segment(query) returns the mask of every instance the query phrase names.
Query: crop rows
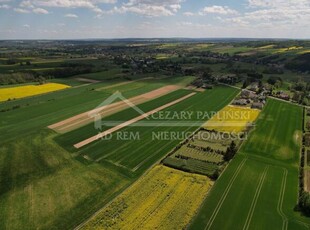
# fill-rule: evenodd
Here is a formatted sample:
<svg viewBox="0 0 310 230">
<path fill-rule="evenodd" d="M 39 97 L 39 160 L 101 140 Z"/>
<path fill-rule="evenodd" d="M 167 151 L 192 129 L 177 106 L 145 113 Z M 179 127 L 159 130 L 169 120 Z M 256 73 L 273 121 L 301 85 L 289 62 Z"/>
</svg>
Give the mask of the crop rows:
<svg viewBox="0 0 310 230">
<path fill-rule="evenodd" d="M 204 176 L 191 174 L 166 167 L 162 165 L 157 165 L 150 171 L 140 179 L 131 187 L 119 196 L 109 205 L 102 210 L 87 223 L 82 229 L 172 229 L 184 229 L 196 211 L 207 193 L 210 187 L 209 179 Z"/>
<path fill-rule="evenodd" d="M 262 112 L 257 122 L 256 128 L 242 147 L 240 151 L 232 161 L 216 183 L 204 203 L 200 212 L 194 219 L 189 229 L 229 229 L 232 225 L 237 229 L 307 229 L 310 223 L 310 220 L 301 216 L 293 210 L 297 203 L 298 185 L 298 172 L 297 168 L 301 141 L 297 138 L 302 128 L 302 109 L 297 106 L 275 100 L 269 100 L 266 106 Z"/>
<path fill-rule="evenodd" d="M 223 156 L 219 154 L 213 152 L 209 152 L 203 151 L 193 148 L 185 146 L 182 146 L 179 150 L 174 153 L 174 157 L 181 158 L 185 157 L 186 158 L 190 158 L 199 160 L 204 161 L 212 162 L 215 163 L 219 163 L 223 161 Z"/>
</svg>

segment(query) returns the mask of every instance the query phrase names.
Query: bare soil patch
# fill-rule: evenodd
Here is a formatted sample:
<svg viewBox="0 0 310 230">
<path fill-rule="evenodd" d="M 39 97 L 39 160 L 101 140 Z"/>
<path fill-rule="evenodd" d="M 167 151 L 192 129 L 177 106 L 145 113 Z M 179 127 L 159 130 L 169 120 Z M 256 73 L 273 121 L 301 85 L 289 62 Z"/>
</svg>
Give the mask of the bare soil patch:
<svg viewBox="0 0 310 230">
<path fill-rule="evenodd" d="M 74 79 L 82 82 L 93 83 L 99 83 L 100 81 L 92 79 L 84 78 L 76 78 Z"/>
</svg>

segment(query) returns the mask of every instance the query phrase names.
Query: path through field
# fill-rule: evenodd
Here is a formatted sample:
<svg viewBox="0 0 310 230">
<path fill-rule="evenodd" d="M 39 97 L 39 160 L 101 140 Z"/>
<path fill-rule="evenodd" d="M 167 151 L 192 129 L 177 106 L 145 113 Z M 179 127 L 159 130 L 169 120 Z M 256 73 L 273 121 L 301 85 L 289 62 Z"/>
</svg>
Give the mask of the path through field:
<svg viewBox="0 0 310 230">
<path fill-rule="evenodd" d="M 98 108 L 82 113 L 67 119 L 48 126 L 48 128 L 52 129 L 59 133 L 64 133 L 76 129 L 89 123 L 95 120 L 93 117 L 89 116 L 89 114 L 95 114 L 100 115 L 101 118 L 105 117 L 120 111 L 129 107 L 126 101 L 120 101 L 107 105 L 102 106 Z M 141 104 L 150 100 L 160 97 L 169 93 L 177 90 L 181 88 L 181 86 L 175 85 L 168 85 L 152 91 L 128 99 L 132 104 L 137 105 Z"/>
<path fill-rule="evenodd" d="M 74 145 L 75 148 L 80 148 L 95 141 L 104 137 L 114 132 L 130 125 L 134 123 L 144 119 L 151 115 L 160 111 L 176 104 L 196 94 L 197 93 L 191 93 L 178 99 L 169 103 L 159 107 L 146 113 L 142 114 L 141 115 L 123 123 L 112 128 L 89 138 Z"/>
</svg>

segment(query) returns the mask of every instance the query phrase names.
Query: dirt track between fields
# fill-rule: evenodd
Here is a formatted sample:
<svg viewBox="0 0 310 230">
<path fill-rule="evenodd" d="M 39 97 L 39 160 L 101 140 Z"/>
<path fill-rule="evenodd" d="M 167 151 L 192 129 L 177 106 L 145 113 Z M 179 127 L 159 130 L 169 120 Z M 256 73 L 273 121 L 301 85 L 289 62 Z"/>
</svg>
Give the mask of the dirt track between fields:
<svg viewBox="0 0 310 230">
<path fill-rule="evenodd" d="M 82 77 L 78 78 L 75 78 L 75 80 L 83 82 L 92 83 L 99 83 L 100 81 L 92 79 L 84 78 L 80 78 Z"/>
<path fill-rule="evenodd" d="M 86 112 L 77 115 L 49 126 L 47 127 L 59 133 L 64 133 L 78 128 L 90 123 L 94 121 L 94 118 L 89 114 L 95 114 L 103 118 L 125 109 L 130 106 L 124 101 L 120 101 L 111 104 L 102 106 Z M 128 99 L 132 104 L 137 105 L 141 104 L 150 100 L 160 97 L 169 93 L 177 90 L 181 88 L 181 86 L 175 85 L 168 85 L 152 91 Z"/>
<path fill-rule="evenodd" d="M 125 122 L 112 128 L 105 131 L 89 138 L 83 141 L 76 144 L 74 144 L 74 147 L 78 149 L 93 142 L 106 136 L 113 133 L 114 132 L 130 125 L 144 119 L 149 116 L 155 113 L 167 108 L 180 102 L 196 94 L 197 93 L 191 93 L 171 102 L 141 115 Z"/>
</svg>

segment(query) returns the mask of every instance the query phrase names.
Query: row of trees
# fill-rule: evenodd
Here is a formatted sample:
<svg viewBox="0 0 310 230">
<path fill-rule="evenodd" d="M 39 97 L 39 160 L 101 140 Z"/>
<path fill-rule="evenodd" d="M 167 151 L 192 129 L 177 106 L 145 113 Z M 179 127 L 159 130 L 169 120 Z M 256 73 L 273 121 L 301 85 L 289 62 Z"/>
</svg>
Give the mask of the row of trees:
<svg viewBox="0 0 310 230">
<path fill-rule="evenodd" d="M 0 74 L 0 85 L 5 85 L 18 84 L 30 82 L 36 82 L 43 83 L 48 79 L 51 77 L 47 76 L 44 77 L 40 75 L 32 73 L 24 73 L 18 72 L 20 73 L 4 74 Z"/>
</svg>

